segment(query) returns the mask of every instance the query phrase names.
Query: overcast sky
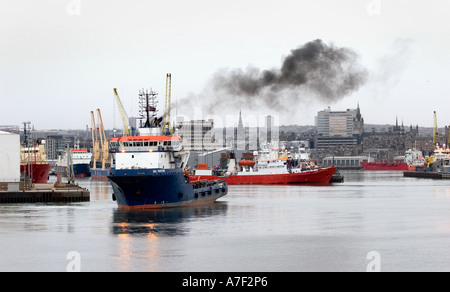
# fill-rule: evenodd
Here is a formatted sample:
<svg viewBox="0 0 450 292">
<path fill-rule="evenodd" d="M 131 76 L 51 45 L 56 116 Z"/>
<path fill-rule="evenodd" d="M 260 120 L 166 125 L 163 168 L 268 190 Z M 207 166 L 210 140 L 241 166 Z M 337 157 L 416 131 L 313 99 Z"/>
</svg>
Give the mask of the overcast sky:
<svg viewBox="0 0 450 292">
<path fill-rule="evenodd" d="M 212 79 L 218 72 L 258 68 L 262 70 L 277 70 L 291 51 L 317 39 L 328 45 L 351 50 L 358 55 L 357 62 L 369 73 L 366 82 L 356 90 L 331 102 L 309 96 L 299 88 L 297 101 L 289 100 L 288 111 L 269 106 L 256 107 L 242 99 L 227 107 L 221 105 L 214 109 L 215 115 L 232 115 L 242 111 L 243 116 L 272 114 L 279 116 L 281 124 L 313 125 L 317 112 L 330 106 L 333 111 L 354 108 L 359 103 L 366 124 L 394 124 L 396 117 L 406 125 L 433 126 L 433 110 L 437 111 L 439 127 L 450 123 L 450 0 L 417 1 L 413 0 L 323 0 L 313 1 L 291 0 L 234 0 L 222 1 L 208 0 L 170 1 L 146 0 L 0 0 L 0 125 L 18 125 L 28 120 L 38 129 L 83 129 L 90 124 L 90 111 L 100 107 L 106 128 L 121 127 L 121 121 L 114 101 L 113 88 L 117 88 L 129 117 L 138 114 L 138 91 L 143 88 L 152 88 L 159 93 L 162 106 L 164 101 L 166 73 L 172 73 L 172 98 L 174 102 L 194 101 L 188 105 L 177 104 L 171 115 L 181 114 L 188 118 L 206 118 L 211 109 L 192 109 L 207 103 L 206 99 L 225 98 L 205 89 L 211 86 Z"/>
</svg>

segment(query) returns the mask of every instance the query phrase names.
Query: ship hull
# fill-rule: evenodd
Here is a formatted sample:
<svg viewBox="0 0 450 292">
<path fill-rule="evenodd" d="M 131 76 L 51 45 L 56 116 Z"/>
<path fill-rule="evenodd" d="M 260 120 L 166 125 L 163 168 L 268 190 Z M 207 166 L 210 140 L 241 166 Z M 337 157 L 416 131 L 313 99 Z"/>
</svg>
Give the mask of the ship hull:
<svg viewBox="0 0 450 292">
<path fill-rule="evenodd" d="M 247 174 L 233 175 L 226 177 L 220 177 L 213 175 L 193 175 L 189 177 L 192 181 L 205 179 L 210 180 L 220 179 L 225 181 L 229 185 L 251 185 L 255 184 L 259 185 L 280 184 L 324 184 L 329 183 L 337 167 L 331 167 L 329 168 L 323 168 L 315 170 L 297 173 L 275 174 Z"/>
<path fill-rule="evenodd" d="M 191 183 L 184 175 L 181 169 L 149 169 L 119 170 L 111 169 L 108 178 L 110 180 L 113 190 L 113 196 L 116 200 L 120 209 L 131 210 L 154 209 L 204 205 L 212 203 L 221 197 L 227 194 L 228 190 L 227 184 L 223 181 L 213 183 L 209 182 L 195 183 Z"/>
<path fill-rule="evenodd" d="M 48 182 L 49 174 L 51 169 L 51 165 L 49 164 L 44 164 L 32 163 L 31 166 L 31 171 L 32 179 L 33 183 L 46 183 Z M 28 165 L 21 165 L 20 168 L 20 172 L 26 175 L 28 175 Z"/>
<path fill-rule="evenodd" d="M 365 162 L 361 162 L 361 164 L 364 170 L 368 170 L 391 171 L 413 171 L 419 166 L 419 167 L 424 165 L 418 165 L 411 166 L 407 163 L 385 163 Z"/>
<path fill-rule="evenodd" d="M 90 165 L 88 164 L 74 164 L 73 167 L 74 172 L 74 176 L 78 178 L 85 177 L 89 177 L 91 174 L 90 169 Z M 68 167 L 66 166 L 58 166 L 57 169 L 61 174 L 63 176 L 67 176 L 68 174 Z"/>
<path fill-rule="evenodd" d="M 91 178 L 101 180 L 108 180 L 109 169 L 94 169 L 90 168 Z"/>
</svg>

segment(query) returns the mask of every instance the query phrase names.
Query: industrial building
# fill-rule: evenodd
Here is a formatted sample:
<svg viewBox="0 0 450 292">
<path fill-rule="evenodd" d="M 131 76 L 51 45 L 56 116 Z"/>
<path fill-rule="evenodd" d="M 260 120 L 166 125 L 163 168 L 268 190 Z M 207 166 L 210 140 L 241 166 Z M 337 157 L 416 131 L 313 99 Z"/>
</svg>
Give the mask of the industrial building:
<svg viewBox="0 0 450 292">
<path fill-rule="evenodd" d="M 0 183 L 16 183 L 20 182 L 20 135 L 8 132 L 0 131 Z"/>
<path fill-rule="evenodd" d="M 214 149 L 214 134 L 213 136 L 214 121 L 211 119 L 207 121 L 205 120 L 200 120 L 180 121 L 177 125 L 178 132 L 177 133 L 183 140 L 183 145 L 185 150 L 194 151 L 209 151 Z"/>
<path fill-rule="evenodd" d="M 361 169 L 361 162 L 371 162 L 370 158 L 366 156 L 335 156 L 331 157 L 325 157 L 323 160 L 321 165 L 324 167 L 336 166 L 340 169 Z"/>
<path fill-rule="evenodd" d="M 364 120 L 361 115 L 359 105 L 358 103 L 357 109 L 348 109 L 345 111 L 331 111 L 330 107 L 322 111 L 319 111 L 316 117 L 317 137 L 317 143 L 316 141 L 317 148 L 330 148 L 340 146 L 354 147 L 361 142 L 361 138 L 364 131 Z"/>
</svg>

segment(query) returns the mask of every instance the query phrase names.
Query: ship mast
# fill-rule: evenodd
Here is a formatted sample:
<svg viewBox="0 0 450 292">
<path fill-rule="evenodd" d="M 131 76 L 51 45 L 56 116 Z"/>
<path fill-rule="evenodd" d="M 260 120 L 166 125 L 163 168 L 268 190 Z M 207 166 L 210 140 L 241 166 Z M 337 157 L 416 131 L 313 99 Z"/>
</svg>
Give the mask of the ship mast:
<svg viewBox="0 0 450 292">
<path fill-rule="evenodd" d="M 141 127 L 158 127 L 160 122 L 157 118 L 156 120 L 157 111 L 156 104 L 158 103 L 157 98 L 157 93 L 151 89 L 148 91 L 143 89 L 139 91 L 139 112 L 141 119 Z M 142 124 L 142 120 L 146 120 L 143 126 Z"/>
</svg>

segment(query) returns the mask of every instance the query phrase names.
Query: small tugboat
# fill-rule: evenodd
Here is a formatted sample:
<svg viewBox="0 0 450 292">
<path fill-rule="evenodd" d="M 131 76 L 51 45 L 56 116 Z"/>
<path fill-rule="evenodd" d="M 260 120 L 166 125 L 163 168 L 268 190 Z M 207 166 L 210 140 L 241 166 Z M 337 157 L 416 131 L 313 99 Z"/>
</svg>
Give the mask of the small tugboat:
<svg viewBox="0 0 450 292">
<path fill-rule="evenodd" d="M 193 182 L 183 173 L 189 154 L 183 150 L 181 137 L 172 135 L 166 113 L 166 120 L 162 126 L 163 118 L 157 118 L 156 100 L 157 94 L 153 91 L 141 91 L 139 95 L 140 99 L 141 117 L 146 122 L 139 129 L 139 135 L 118 137 L 110 139 L 110 152 L 112 156 L 111 168 L 107 176 L 113 187 L 113 200 L 116 200 L 120 209 L 131 210 L 153 209 L 186 206 L 210 204 L 228 193 L 227 183 L 222 180 L 202 180 Z M 168 104 L 166 94 L 166 107 L 169 103 L 169 108 L 166 112 L 170 111 L 170 101 Z"/>
</svg>

